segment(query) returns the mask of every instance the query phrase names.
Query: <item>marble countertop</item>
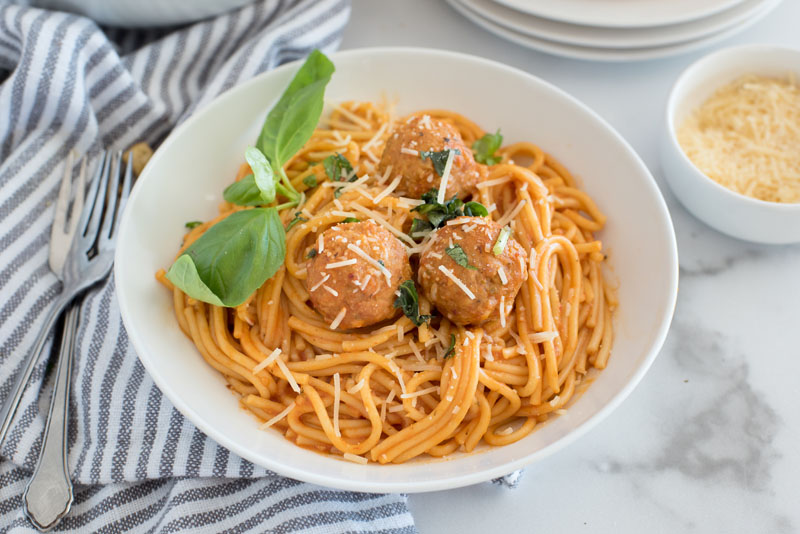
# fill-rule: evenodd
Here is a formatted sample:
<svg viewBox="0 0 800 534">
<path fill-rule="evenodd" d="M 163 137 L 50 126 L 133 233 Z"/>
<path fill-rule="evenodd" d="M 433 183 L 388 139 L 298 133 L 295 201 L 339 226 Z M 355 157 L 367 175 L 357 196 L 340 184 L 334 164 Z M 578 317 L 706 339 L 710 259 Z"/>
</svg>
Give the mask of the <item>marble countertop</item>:
<svg viewBox="0 0 800 534">
<path fill-rule="evenodd" d="M 797 382 L 800 370 L 800 246 L 759 246 L 723 236 L 688 214 L 669 191 L 661 175 L 657 147 L 665 102 L 672 83 L 687 65 L 713 49 L 748 43 L 769 43 L 800 47 L 800 0 L 785 0 L 778 8 L 751 28 L 708 49 L 667 59 L 620 64 L 577 61 L 545 55 L 505 41 L 473 25 L 439 0 L 353 0 L 353 14 L 342 43 L 343 49 L 371 46 L 405 45 L 455 50 L 494 59 L 532 73 L 571 93 L 600 114 L 627 139 L 655 175 L 673 217 L 680 253 L 680 289 L 676 312 L 666 345 L 643 381 L 612 415 L 571 446 L 526 469 L 517 490 L 509 490 L 489 483 L 449 491 L 412 495 L 409 500 L 421 533 L 522 532 L 663 533 L 690 532 L 800 532 L 800 393 Z"/>
</svg>

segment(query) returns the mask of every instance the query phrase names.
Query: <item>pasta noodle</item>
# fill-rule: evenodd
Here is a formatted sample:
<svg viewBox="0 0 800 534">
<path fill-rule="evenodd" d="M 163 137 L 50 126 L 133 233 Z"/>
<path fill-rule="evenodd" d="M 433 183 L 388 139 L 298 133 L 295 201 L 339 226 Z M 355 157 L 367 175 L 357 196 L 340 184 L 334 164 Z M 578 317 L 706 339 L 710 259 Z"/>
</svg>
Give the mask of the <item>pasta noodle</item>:
<svg viewBox="0 0 800 534">
<path fill-rule="evenodd" d="M 407 236 L 416 201 L 393 194 L 398 182 L 377 173 L 377 163 L 394 121 L 389 109 L 374 103 L 349 102 L 338 105 L 302 149 L 284 168 L 294 187 L 308 194 L 301 212 L 304 220 L 287 231 L 285 264 L 244 303 L 236 308 L 217 307 L 187 297 L 159 272 L 156 277 L 171 289 L 177 322 L 208 364 L 221 373 L 246 408 L 270 431 L 276 429 L 297 445 L 357 462 L 400 463 L 422 456 L 441 457 L 457 451 L 474 451 L 482 443 L 495 447 L 517 442 L 566 406 L 592 370 L 606 367 L 613 339 L 612 319 L 616 301 L 603 276 L 604 253 L 595 233 L 603 227 L 605 216 L 564 167 L 533 143 L 514 143 L 497 151 L 502 160 L 490 167 L 474 198 L 489 208 L 491 218 L 510 225 L 514 237 L 528 254 L 527 277 L 514 302 L 503 303 L 501 312 L 478 327 L 461 327 L 440 316 L 418 327 L 404 314 L 379 326 L 339 332 L 311 307 L 306 286 L 308 253 L 315 246 L 322 250 L 321 232 L 350 216 L 368 217 L 397 235 L 413 259 L 427 247 Z M 416 113 L 447 121 L 458 129 L 468 147 L 485 132 L 463 115 L 439 109 Z M 352 162 L 357 181 L 330 183 L 321 160 L 338 152 Z M 243 208 L 223 201 L 219 217 L 189 230 L 181 252 L 216 222 Z M 431 314 L 431 303 L 420 294 L 420 313 Z M 291 209 L 281 213 L 285 226 L 294 215 Z M 454 354 L 445 357 L 453 333 L 455 337 Z M 245 163 L 237 174 L 237 180 L 251 172 Z M 333 270 L 349 263 L 327 265 Z"/>
</svg>

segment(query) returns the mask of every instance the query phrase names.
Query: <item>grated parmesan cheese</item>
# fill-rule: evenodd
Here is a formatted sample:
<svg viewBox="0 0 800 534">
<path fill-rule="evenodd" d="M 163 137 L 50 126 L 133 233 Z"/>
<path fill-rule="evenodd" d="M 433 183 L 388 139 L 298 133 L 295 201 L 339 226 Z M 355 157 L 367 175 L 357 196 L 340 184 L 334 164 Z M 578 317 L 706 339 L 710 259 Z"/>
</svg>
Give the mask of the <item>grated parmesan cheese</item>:
<svg viewBox="0 0 800 534">
<path fill-rule="evenodd" d="M 310 293 L 316 290 L 320 287 L 330 278 L 329 274 L 325 273 L 322 279 L 310 289 Z"/>
<path fill-rule="evenodd" d="M 342 267 L 356 264 L 358 262 L 354 257 L 350 259 L 344 260 L 337 262 L 329 263 L 324 267 L 327 269 L 334 269 Z"/>
<path fill-rule="evenodd" d="M 259 427 L 260 430 L 264 430 L 270 427 L 288 415 L 295 406 L 297 404 L 293 401 L 283 410 L 275 416 L 264 423 Z"/>
<path fill-rule="evenodd" d="M 501 227 L 506 225 L 515 218 L 522 209 L 527 202 L 527 199 L 521 199 L 517 204 L 514 209 L 502 217 L 497 223 Z"/>
<path fill-rule="evenodd" d="M 439 388 L 438 386 L 431 386 L 431 387 L 420 390 L 410 393 L 405 393 L 399 396 L 402 399 L 409 399 L 435 392 L 438 392 Z"/>
<path fill-rule="evenodd" d="M 498 268 L 498 272 L 499 278 L 500 278 L 503 285 L 506 285 L 508 282 L 507 276 L 502 266 Z"/>
<path fill-rule="evenodd" d="M 452 271 L 448 269 L 443 265 L 439 265 L 439 270 L 443 273 L 457 285 L 472 301 L 476 298 L 474 294 L 459 278 L 454 275 Z"/>
<path fill-rule="evenodd" d="M 347 452 L 343 453 L 343 459 L 359 464 L 366 465 L 368 462 L 367 458 Z"/>
<path fill-rule="evenodd" d="M 284 361 L 278 356 L 275 361 L 282 373 L 285 377 L 293 391 L 297 393 L 301 393 L 300 388 L 292 374 L 289 370 Z"/>
<path fill-rule="evenodd" d="M 716 91 L 709 99 L 685 119 L 677 132 L 678 142 L 687 156 L 701 172 L 718 183 L 735 192 L 765 201 L 788 203 L 800 203 L 800 97 L 800 85 L 793 79 L 780 79 L 750 75 L 738 79 Z"/>
<path fill-rule="evenodd" d="M 391 273 L 386 268 L 371 257 L 359 247 L 351 243 L 347 244 L 347 248 L 354 252 L 363 258 L 372 266 L 380 271 L 385 277 L 388 285 L 392 284 L 391 283 Z"/>
<path fill-rule="evenodd" d="M 446 190 L 448 182 L 452 167 L 453 162 L 455 155 L 455 151 L 451 149 L 448 152 L 448 157 L 446 161 L 445 167 L 443 171 L 437 197 L 437 202 L 442 205 L 445 202 Z"/>
<path fill-rule="evenodd" d="M 339 293 L 334 289 L 327 285 L 323 285 L 322 288 L 327 291 L 331 294 L 336 297 L 338 297 Z"/>
<path fill-rule="evenodd" d="M 397 176 L 385 189 L 375 196 L 373 202 L 377 205 L 382 200 L 395 190 L 401 181 L 401 177 Z"/>
<path fill-rule="evenodd" d="M 333 421 L 334 432 L 337 437 L 341 437 L 341 433 L 339 427 L 339 414 L 341 390 L 341 385 L 340 376 L 338 372 L 333 374 L 334 390 Z"/>
<path fill-rule="evenodd" d="M 330 330 L 335 330 L 339 325 L 344 318 L 346 314 L 347 310 L 344 306 L 334 319 L 330 325 Z"/>
<path fill-rule="evenodd" d="M 357 383 L 346 391 L 350 394 L 354 394 L 358 392 L 362 389 L 365 384 L 365 382 L 364 378 L 361 378 L 358 383 Z"/>
<path fill-rule="evenodd" d="M 270 355 L 257 365 L 253 367 L 252 373 L 255 374 L 262 370 L 272 363 L 281 353 L 281 348 L 276 348 Z"/>
</svg>

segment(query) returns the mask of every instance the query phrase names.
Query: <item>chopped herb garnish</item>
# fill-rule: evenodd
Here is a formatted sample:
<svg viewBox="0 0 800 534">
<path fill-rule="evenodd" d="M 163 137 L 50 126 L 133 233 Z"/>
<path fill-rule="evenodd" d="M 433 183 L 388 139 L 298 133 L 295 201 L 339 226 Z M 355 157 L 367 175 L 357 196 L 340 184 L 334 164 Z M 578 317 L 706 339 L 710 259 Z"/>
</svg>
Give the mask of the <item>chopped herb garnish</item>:
<svg viewBox="0 0 800 534">
<path fill-rule="evenodd" d="M 204 223 L 201 222 L 203 221 L 190 221 L 186 223 L 185 222 L 185 227 L 189 229 L 192 229 Z"/>
<path fill-rule="evenodd" d="M 360 219 L 359 219 L 355 217 L 347 217 L 341 222 L 344 223 L 355 223 L 360 222 Z"/>
<path fill-rule="evenodd" d="M 499 129 L 495 134 L 487 133 L 473 143 L 472 148 L 475 160 L 486 165 L 494 165 L 500 162 L 502 158 L 494 155 L 501 146 L 503 139 Z"/>
<path fill-rule="evenodd" d="M 318 251 L 314 248 L 310 249 L 307 255 L 307 259 L 311 259 L 317 256 L 318 255 Z"/>
<path fill-rule="evenodd" d="M 487 217 L 489 214 L 488 209 L 478 202 L 474 201 L 469 201 L 464 206 L 464 214 L 468 216 L 476 216 Z"/>
<path fill-rule="evenodd" d="M 377 263 L 381 265 L 383 267 L 385 267 L 385 264 L 383 260 L 379 259 L 378 261 L 377 259 Z"/>
<path fill-rule="evenodd" d="M 286 231 L 290 230 L 292 227 L 301 222 L 305 222 L 309 220 L 308 219 L 301 216 L 301 212 L 297 211 L 299 212 L 295 212 L 295 216 L 294 217 L 288 224 L 286 228 Z"/>
<path fill-rule="evenodd" d="M 492 251 L 495 256 L 502 254 L 507 244 L 508 239 L 511 233 L 511 228 L 505 225 L 501 230 L 495 243 L 492 249 Z"/>
<path fill-rule="evenodd" d="M 341 187 L 334 189 L 334 198 L 338 199 L 341 196 L 343 188 Z"/>
<path fill-rule="evenodd" d="M 456 338 L 455 334 L 451 333 L 450 336 L 450 344 L 447 350 L 444 354 L 443 359 L 447 359 L 455 354 L 455 346 Z"/>
<path fill-rule="evenodd" d="M 309 175 L 303 179 L 303 183 L 309 188 L 313 188 L 317 186 L 319 184 L 315 175 Z"/>
<path fill-rule="evenodd" d="M 323 159 L 323 165 L 327 175 L 333 181 L 344 181 L 347 176 L 354 170 L 348 159 L 338 152 Z M 349 180 L 353 181 L 355 175 Z"/>
<path fill-rule="evenodd" d="M 422 195 L 422 199 L 425 203 L 411 209 L 427 216 L 432 230 L 440 227 L 450 220 L 463 215 L 480 215 L 485 212 L 488 216 L 488 210 L 481 204 L 477 202 L 468 202 L 465 207 L 463 201 L 454 196 L 443 204 L 437 203 L 438 190 L 434 188 Z M 412 223 L 412 235 L 414 231 L 413 222 Z"/>
<path fill-rule="evenodd" d="M 394 307 L 402 309 L 403 313 L 407 317 L 418 327 L 432 318 L 430 315 L 419 315 L 418 294 L 413 280 L 407 280 L 399 286 L 399 295 L 394 302 Z"/>
<path fill-rule="evenodd" d="M 477 270 L 477 268 L 470 264 L 466 253 L 463 249 L 459 244 L 455 244 L 448 247 L 444 250 L 457 264 L 468 269 Z"/>
<path fill-rule="evenodd" d="M 413 219 L 409 234 L 412 238 L 421 237 L 425 234 L 433 230 L 433 227 L 431 223 L 423 219 L 416 218 Z"/>
<path fill-rule="evenodd" d="M 430 159 L 436 172 L 440 177 L 443 175 L 447 160 L 451 151 L 454 151 L 456 156 L 461 154 L 460 149 L 447 149 L 447 148 L 440 151 L 420 151 L 419 153 L 421 160 Z"/>
</svg>

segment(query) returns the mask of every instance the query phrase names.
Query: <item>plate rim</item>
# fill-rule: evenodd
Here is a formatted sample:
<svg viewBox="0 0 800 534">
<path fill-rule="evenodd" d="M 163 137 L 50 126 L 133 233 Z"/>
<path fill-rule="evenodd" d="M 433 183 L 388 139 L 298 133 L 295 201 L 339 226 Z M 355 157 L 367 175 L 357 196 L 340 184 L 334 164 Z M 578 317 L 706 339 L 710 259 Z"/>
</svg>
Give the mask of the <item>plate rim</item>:
<svg viewBox="0 0 800 534">
<path fill-rule="evenodd" d="M 706 37 L 736 26 L 764 8 L 772 0 L 745 0 L 725 10 L 696 20 L 650 28 L 622 28 L 594 27 L 548 19 L 534 15 L 515 12 L 493 0 L 459 0 L 459 2 L 477 14 L 500 26 L 527 36 L 563 44 L 586 47 L 610 49 L 629 49 L 663 47 L 692 41 Z M 686 25 L 694 25 L 699 26 L 676 36 L 672 32 Z M 645 34 L 627 38 L 623 35 L 635 31 Z M 649 36 L 654 32 L 663 32 L 661 36 L 654 39 Z M 590 32 L 607 32 L 607 35 L 591 36 Z M 525 26 L 532 22 L 536 27 Z M 500 9 L 499 13 L 493 9 Z"/>
<path fill-rule="evenodd" d="M 646 22 L 641 21 L 637 22 L 627 21 L 629 22 L 616 21 L 607 19 L 599 22 L 585 17 L 575 17 L 575 8 L 571 11 L 569 15 L 540 8 L 538 10 L 531 4 L 530 0 L 492 0 L 497 3 L 514 10 L 561 22 L 609 28 L 627 28 L 634 27 L 643 28 L 682 23 L 707 17 L 734 6 L 745 0 L 721 0 L 719 5 L 682 16 L 673 16 L 672 18 L 658 21 Z"/>
<path fill-rule="evenodd" d="M 124 247 L 116 247 L 114 272 L 116 293 L 123 323 L 137 356 L 158 388 L 189 421 L 215 442 L 248 461 L 287 477 L 332 488 L 373 493 L 401 492 L 406 493 L 417 493 L 457 488 L 483 482 L 509 473 L 543 459 L 568 446 L 594 428 L 624 401 L 642 380 L 663 347 L 674 313 L 677 300 L 679 269 L 677 242 L 673 222 L 665 200 L 652 174 L 633 148 L 612 126 L 593 110 L 570 94 L 543 79 L 517 68 L 478 56 L 440 49 L 411 47 L 373 47 L 339 51 L 331 54 L 332 61 L 342 57 L 357 58 L 379 54 L 405 54 L 426 55 L 440 59 L 450 58 L 479 63 L 523 78 L 563 97 L 600 125 L 626 152 L 645 179 L 644 184 L 654 196 L 658 213 L 666 226 L 670 264 L 668 268 L 668 300 L 648 351 L 640 365 L 636 367 L 625 385 L 611 397 L 609 401 L 588 419 L 561 438 L 534 452 L 490 468 L 431 481 L 366 482 L 305 471 L 286 463 L 272 464 L 256 457 L 231 439 L 205 424 L 202 417 L 170 388 L 168 382 L 147 357 L 142 357 L 146 345 L 138 331 L 128 327 L 132 324 L 129 296 L 122 284 L 120 256 Z M 185 121 L 176 127 L 153 155 L 153 161 L 158 161 L 175 140 L 194 125 L 208 108 L 221 105 L 262 80 L 279 72 L 298 69 L 301 59 L 256 76 L 225 91 L 197 110 Z M 120 237 L 128 235 L 132 210 L 126 210 L 120 224 Z M 128 202 L 128 207 L 135 204 L 142 188 L 134 187 Z M 147 167 L 138 180 L 150 180 Z M 355 468 L 369 468 L 354 464 Z"/>
<path fill-rule="evenodd" d="M 588 47 L 558 42 L 521 33 L 517 31 L 484 19 L 458 0 L 445 0 L 453 9 L 473 23 L 494 35 L 523 47 L 556 56 L 580 60 L 618 63 L 653 60 L 685 54 L 707 47 L 733 36 L 757 23 L 779 6 L 783 0 L 766 0 L 761 10 L 738 24 L 716 33 L 698 39 L 666 46 L 619 49 L 621 48 Z"/>
</svg>

